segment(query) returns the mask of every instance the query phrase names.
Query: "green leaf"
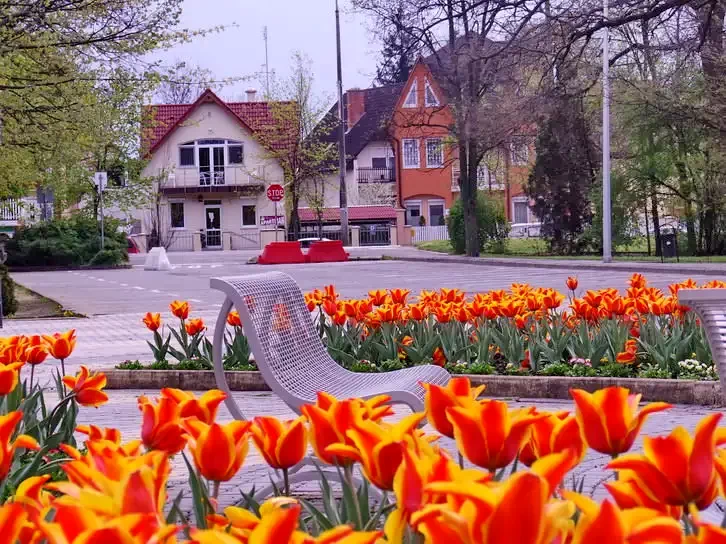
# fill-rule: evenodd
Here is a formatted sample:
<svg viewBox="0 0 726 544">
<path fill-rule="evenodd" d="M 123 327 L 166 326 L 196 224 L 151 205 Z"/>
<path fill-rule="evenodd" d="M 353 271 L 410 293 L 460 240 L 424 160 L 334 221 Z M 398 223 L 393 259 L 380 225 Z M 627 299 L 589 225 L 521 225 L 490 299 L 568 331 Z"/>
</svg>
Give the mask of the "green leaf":
<svg viewBox="0 0 726 544">
<path fill-rule="evenodd" d="M 193 501 L 193 507 L 195 514 L 195 519 L 197 528 L 202 529 L 207 529 L 207 524 L 206 518 L 207 512 L 207 507 L 210 503 L 204 486 L 198 477 L 194 468 L 190 463 L 185 452 L 181 452 L 188 470 L 189 476 L 189 483 Z"/>
<path fill-rule="evenodd" d="M 180 508 L 180 504 L 183 497 L 183 490 L 178 493 L 178 494 L 172 503 L 168 514 L 166 518 L 166 524 L 186 523 L 187 521 L 183 513 Z"/>
<path fill-rule="evenodd" d="M 304 508 L 311 516 L 318 525 L 321 532 L 331 529 L 336 526 L 328 517 L 311 503 L 308 500 L 300 498 L 299 500 Z"/>
</svg>

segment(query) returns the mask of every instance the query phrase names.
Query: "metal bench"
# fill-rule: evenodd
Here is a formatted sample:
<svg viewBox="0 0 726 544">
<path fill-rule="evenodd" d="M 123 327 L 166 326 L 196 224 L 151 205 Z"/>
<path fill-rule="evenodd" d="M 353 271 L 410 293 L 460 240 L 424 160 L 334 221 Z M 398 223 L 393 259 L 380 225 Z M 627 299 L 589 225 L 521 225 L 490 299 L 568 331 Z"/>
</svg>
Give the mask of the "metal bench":
<svg viewBox="0 0 726 544">
<path fill-rule="evenodd" d="M 723 399 L 726 404 L 726 289 L 715 288 L 709 289 L 680 289 L 677 294 L 679 303 L 689 307 L 700 316 L 701 323 L 706 333 L 712 353 L 714 363 L 718 371 Z"/>
<path fill-rule="evenodd" d="M 300 288 L 290 276 L 280 272 L 262 274 L 238 277 L 212 278 L 209 286 L 225 293 L 226 297 L 221 307 L 214 332 L 213 355 L 215 377 L 218 388 L 228 394 L 225 402 L 233 417 L 242 420 L 247 419 L 236 403 L 226 380 L 223 364 L 223 349 L 227 315 L 233 307 L 237 309 L 258 368 L 269 388 L 294 411 L 300 414 L 302 405 L 316 402 L 317 391 L 325 391 L 340 399 L 351 398 L 368 398 L 382 394 L 390 394 L 392 403 L 407 404 L 414 412 L 423 410 L 424 389 L 419 382 L 446 385 L 451 376 L 441 367 L 427 365 L 381 374 L 349 372 L 330 357 L 318 334 Z M 308 457 L 291 472 L 290 484 L 319 479 L 322 473 L 330 480 L 340 481 L 341 472 L 317 467 L 315 459 Z M 261 491 L 258 496 L 264 497 L 272 493 L 275 486 L 271 485 Z M 314 465 L 311 470 L 301 470 Z M 371 487 L 371 492 L 381 495 Z"/>
<path fill-rule="evenodd" d="M 433 365 L 423 365 L 386 373 L 356 373 L 346 370 L 330 357 L 320 338 L 300 289 L 291 277 L 281 272 L 272 272 L 264 274 L 211 279 L 210 286 L 225 293 L 226 297 L 219 314 L 214 335 L 213 352 L 215 375 L 218 387 L 228 394 L 227 405 L 235 418 L 244 419 L 229 390 L 222 365 L 222 349 L 227 315 L 233 306 L 237 309 L 258 368 L 269 388 L 294 411 L 300 414 L 302 405 L 316 402 L 317 391 L 324 391 L 340 399 L 351 398 L 368 398 L 383 394 L 390 395 L 392 403 L 406 404 L 414 411 L 423 411 L 425 391 L 420 382 L 446 385 L 451 377 L 444 369 Z"/>
</svg>

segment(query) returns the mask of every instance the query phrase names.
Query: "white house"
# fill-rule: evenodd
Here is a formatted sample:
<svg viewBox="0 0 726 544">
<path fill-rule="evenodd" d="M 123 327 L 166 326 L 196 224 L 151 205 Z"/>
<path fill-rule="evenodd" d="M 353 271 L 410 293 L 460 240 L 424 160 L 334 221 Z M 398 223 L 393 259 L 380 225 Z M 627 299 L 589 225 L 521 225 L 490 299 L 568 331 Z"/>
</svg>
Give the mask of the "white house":
<svg viewBox="0 0 726 544">
<path fill-rule="evenodd" d="M 152 178 L 159 192 L 159 206 L 145 211 L 141 218 L 143 231 L 149 233 L 156 223 L 170 250 L 225 249 L 259 248 L 261 229 L 272 229 L 285 223 L 284 203 L 275 206 L 266 196 L 266 188 L 273 184 L 283 184 L 283 172 L 281 166 L 255 136 L 274 123 L 270 103 L 256 101 L 254 91 L 248 91 L 248 102 L 223 102 L 212 90 L 207 90 L 192 104 L 148 105 L 142 143 L 150 160 L 143 172 L 143 176 Z"/>
</svg>

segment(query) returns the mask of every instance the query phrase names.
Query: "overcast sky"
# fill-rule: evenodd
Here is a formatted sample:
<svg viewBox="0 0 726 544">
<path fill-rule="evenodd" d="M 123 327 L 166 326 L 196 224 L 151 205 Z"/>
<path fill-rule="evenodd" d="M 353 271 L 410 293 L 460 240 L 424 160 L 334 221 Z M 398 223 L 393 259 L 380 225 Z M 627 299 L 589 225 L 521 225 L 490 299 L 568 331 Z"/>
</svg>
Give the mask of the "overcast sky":
<svg viewBox="0 0 726 544">
<path fill-rule="evenodd" d="M 250 81 L 240 82 L 221 93 L 226 99 L 241 98 L 248 87 L 264 90 L 258 75 L 264 64 L 264 44 L 262 34 L 264 25 L 268 28 L 270 68 L 281 76 L 288 72 L 292 53 L 297 49 L 305 53 L 312 59 L 317 93 L 334 100 L 336 96 L 336 72 L 334 0 L 185 0 L 181 26 L 187 28 L 205 28 L 236 23 L 237 26 L 164 52 L 160 58 L 169 63 L 180 60 L 209 69 L 218 78 L 253 76 Z M 341 18 L 344 89 L 369 86 L 374 77 L 378 47 L 368 32 L 368 21 L 362 15 L 351 12 L 349 0 L 341 0 Z"/>
</svg>

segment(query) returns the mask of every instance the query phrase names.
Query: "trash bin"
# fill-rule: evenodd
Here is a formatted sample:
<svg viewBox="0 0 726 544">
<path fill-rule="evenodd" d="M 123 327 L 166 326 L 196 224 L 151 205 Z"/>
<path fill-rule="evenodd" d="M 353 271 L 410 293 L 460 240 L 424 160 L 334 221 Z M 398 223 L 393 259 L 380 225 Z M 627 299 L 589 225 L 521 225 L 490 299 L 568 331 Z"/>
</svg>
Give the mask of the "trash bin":
<svg viewBox="0 0 726 544">
<path fill-rule="evenodd" d="M 674 232 L 669 233 L 661 232 L 661 244 L 662 254 L 663 258 L 674 258 L 678 257 L 677 244 L 677 234 Z"/>
</svg>

